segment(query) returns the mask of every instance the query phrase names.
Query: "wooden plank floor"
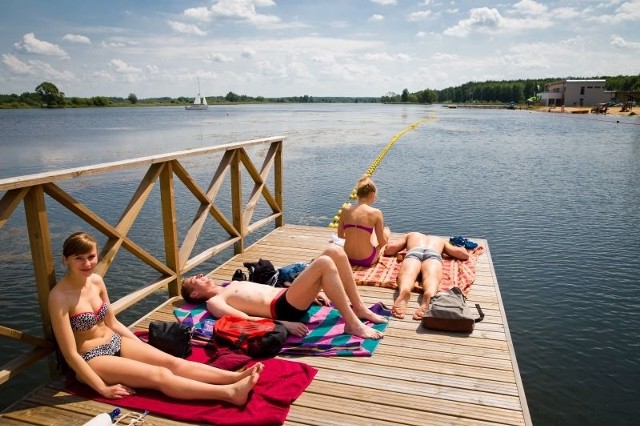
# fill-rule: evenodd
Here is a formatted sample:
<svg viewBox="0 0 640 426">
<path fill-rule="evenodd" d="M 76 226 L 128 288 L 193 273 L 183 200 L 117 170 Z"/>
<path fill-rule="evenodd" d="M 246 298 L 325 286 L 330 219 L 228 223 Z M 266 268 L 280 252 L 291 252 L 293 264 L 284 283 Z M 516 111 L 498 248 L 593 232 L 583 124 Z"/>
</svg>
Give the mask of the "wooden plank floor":
<svg viewBox="0 0 640 426">
<path fill-rule="evenodd" d="M 403 320 L 393 319 L 373 356 L 368 358 L 339 358 L 305 357 L 293 359 L 316 367 L 319 371 L 312 383 L 291 408 L 285 425 L 418 425 L 483 424 L 530 425 L 531 421 L 488 246 L 485 240 L 473 239 L 487 246 L 487 252 L 478 259 L 476 280 L 472 287 L 468 302 L 481 304 L 486 317 L 470 336 L 424 330 L 408 316 Z M 5 411 L 0 418 L 2 425 L 80 425 L 99 412 L 109 411 L 111 406 L 83 399 L 65 392 L 61 380 L 56 380 L 34 392 Z M 326 246 L 333 229 L 288 225 L 274 231 L 212 272 L 214 278 L 228 281 L 236 268 L 241 268 L 244 261 L 255 261 L 261 257 L 269 259 L 277 266 L 312 259 Z M 134 329 L 146 329 L 150 320 L 173 320 L 173 307 L 182 304 L 181 299 L 175 297 L 133 325 Z M 358 287 L 367 305 L 381 300 L 390 307 L 394 299 L 394 290 L 372 287 Z M 176 425 L 181 423 L 150 415 L 143 423 L 151 425 Z M 416 293 L 409 304 L 409 314 L 418 306 Z"/>
</svg>

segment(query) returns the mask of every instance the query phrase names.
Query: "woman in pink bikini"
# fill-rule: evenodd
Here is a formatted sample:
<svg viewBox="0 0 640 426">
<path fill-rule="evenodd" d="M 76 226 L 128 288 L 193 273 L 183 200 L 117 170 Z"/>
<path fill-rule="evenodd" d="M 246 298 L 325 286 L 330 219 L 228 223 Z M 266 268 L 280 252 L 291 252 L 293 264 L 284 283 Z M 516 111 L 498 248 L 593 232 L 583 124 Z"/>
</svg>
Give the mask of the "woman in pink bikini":
<svg viewBox="0 0 640 426">
<path fill-rule="evenodd" d="M 389 245 L 390 228 L 384 226 L 383 216 L 380 210 L 371 206 L 377 199 L 377 190 L 375 184 L 368 175 L 364 175 L 358 182 L 356 186 L 356 194 L 359 202 L 355 206 L 351 205 L 345 206 L 342 210 L 338 226 L 338 237 L 345 239 L 344 248 L 351 265 L 368 267 L 376 263 L 385 250 L 387 255 L 394 255 L 402 248 Z"/>
</svg>

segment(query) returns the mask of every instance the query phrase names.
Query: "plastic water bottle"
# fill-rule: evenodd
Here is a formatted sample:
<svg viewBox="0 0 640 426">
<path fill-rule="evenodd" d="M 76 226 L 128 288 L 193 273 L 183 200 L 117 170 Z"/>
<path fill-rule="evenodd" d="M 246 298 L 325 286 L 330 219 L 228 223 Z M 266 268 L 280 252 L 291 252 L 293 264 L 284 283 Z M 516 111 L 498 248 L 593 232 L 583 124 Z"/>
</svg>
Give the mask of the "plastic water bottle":
<svg viewBox="0 0 640 426">
<path fill-rule="evenodd" d="M 111 426 L 116 417 L 120 414 L 121 411 L 120 408 L 116 408 L 109 413 L 102 413 L 96 416 L 84 424 L 82 426 Z"/>
</svg>

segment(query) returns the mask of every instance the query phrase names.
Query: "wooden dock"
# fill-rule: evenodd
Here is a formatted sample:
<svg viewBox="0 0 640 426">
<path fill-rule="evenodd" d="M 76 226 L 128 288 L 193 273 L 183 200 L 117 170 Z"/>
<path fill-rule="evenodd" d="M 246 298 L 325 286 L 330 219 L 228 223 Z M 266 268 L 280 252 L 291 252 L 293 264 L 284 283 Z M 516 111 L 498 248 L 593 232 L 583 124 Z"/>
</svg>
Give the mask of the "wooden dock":
<svg viewBox="0 0 640 426">
<path fill-rule="evenodd" d="M 429 331 L 422 328 L 408 316 L 403 320 L 393 319 L 373 356 L 368 358 L 339 358 L 305 357 L 294 359 L 316 367 L 319 371 L 312 383 L 291 407 L 285 425 L 419 425 L 482 424 L 531 425 L 531 420 L 487 241 L 474 239 L 488 248 L 476 263 L 477 277 L 470 293 L 469 302 L 481 304 L 486 317 L 470 336 Z M 62 380 L 58 379 L 36 390 L 0 414 L 0 425 L 81 425 L 100 412 L 110 411 L 111 406 L 78 397 L 65 392 Z M 266 258 L 278 266 L 313 259 L 327 244 L 333 229 L 292 225 L 286 225 L 275 230 L 210 273 L 215 278 L 226 281 L 243 262 Z M 136 330 L 146 329 L 150 320 L 173 320 L 173 308 L 183 302 L 179 297 L 171 299 L 132 326 Z M 380 301 L 390 306 L 394 299 L 394 290 L 375 287 L 358 287 L 367 305 Z M 143 424 L 154 425 L 169 425 L 184 424 L 150 414 Z M 417 295 L 413 295 L 408 313 L 417 307 Z"/>
</svg>

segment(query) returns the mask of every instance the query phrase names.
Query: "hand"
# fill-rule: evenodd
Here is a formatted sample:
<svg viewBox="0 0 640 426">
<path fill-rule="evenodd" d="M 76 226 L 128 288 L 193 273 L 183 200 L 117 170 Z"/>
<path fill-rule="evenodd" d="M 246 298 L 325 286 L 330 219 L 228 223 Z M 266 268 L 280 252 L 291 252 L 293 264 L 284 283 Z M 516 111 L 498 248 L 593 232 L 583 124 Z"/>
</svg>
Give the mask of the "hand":
<svg viewBox="0 0 640 426">
<path fill-rule="evenodd" d="M 330 306 L 331 304 L 331 302 L 329 298 L 323 293 L 319 293 L 316 298 L 315 301 L 315 303 L 319 304 L 321 306 Z"/>
<path fill-rule="evenodd" d="M 304 337 L 309 331 L 308 327 L 304 324 L 299 322 L 280 321 L 285 327 L 289 333 L 294 335 L 298 337 Z"/>
<path fill-rule="evenodd" d="M 135 391 L 131 388 L 127 386 L 119 384 L 115 384 L 117 385 L 107 386 L 101 393 L 103 397 L 111 399 L 120 399 L 128 396 L 135 395 Z"/>
</svg>

